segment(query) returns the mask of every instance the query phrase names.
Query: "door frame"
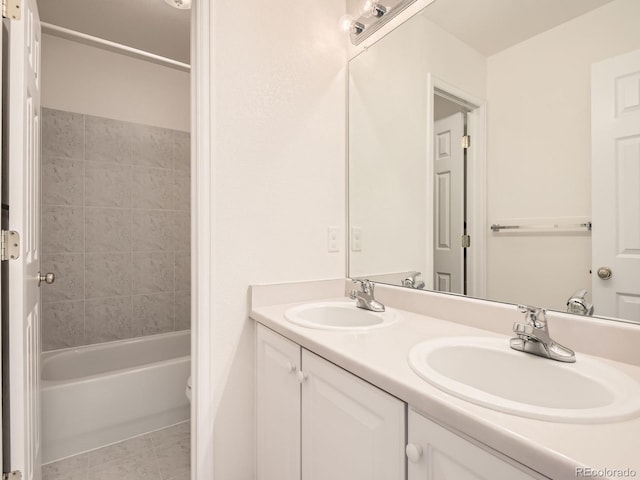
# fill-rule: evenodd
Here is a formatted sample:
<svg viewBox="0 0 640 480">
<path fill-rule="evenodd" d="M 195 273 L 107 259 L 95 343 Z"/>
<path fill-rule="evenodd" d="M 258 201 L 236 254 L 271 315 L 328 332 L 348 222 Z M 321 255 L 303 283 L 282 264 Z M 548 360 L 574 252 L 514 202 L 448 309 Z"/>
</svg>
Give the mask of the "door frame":
<svg viewBox="0 0 640 480">
<path fill-rule="evenodd" d="M 435 124 L 434 119 L 434 105 L 435 95 L 441 96 L 455 103 L 465 106 L 470 110 L 467 114 L 467 131 L 471 138 L 471 146 L 467 151 L 467 232 L 471 237 L 471 246 L 467 252 L 467 295 L 480 298 L 486 297 L 486 138 L 487 127 L 486 112 L 487 107 L 486 100 L 474 96 L 431 73 L 427 74 L 427 99 L 426 146 L 427 158 L 426 179 L 427 185 L 433 185 L 435 156 L 434 149 Z M 427 222 L 427 271 L 434 271 L 434 222 Z M 427 212 L 434 212 L 435 204 L 434 195 L 427 195 Z M 426 288 L 433 290 L 433 278 L 429 279 L 425 278 Z"/>
<path fill-rule="evenodd" d="M 191 479 L 214 479 L 213 457 L 214 427 L 216 406 L 214 402 L 214 368 L 215 357 L 212 351 L 214 324 L 212 301 L 215 266 L 212 252 L 214 224 L 212 220 L 214 191 L 213 172 L 210 159 L 213 153 L 213 111 L 212 98 L 214 76 L 212 57 L 213 52 L 212 17 L 213 9 L 209 0 L 195 0 L 192 5 L 191 24 L 191 170 L 191 202 L 192 206 L 191 227 L 191 283 L 192 287 L 191 302 L 191 364 L 192 386 L 191 421 Z"/>
</svg>

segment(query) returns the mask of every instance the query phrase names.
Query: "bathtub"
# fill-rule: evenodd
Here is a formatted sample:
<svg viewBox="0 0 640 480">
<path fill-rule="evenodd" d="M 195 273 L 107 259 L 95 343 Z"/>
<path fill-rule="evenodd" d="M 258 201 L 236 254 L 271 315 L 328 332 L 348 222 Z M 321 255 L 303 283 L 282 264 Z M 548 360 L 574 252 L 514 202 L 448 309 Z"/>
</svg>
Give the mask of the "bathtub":
<svg viewBox="0 0 640 480">
<path fill-rule="evenodd" d="M 190 405 L 185 395 L 185 386 L 190 373 L 190 330 L 42 353 L 41 378 L 42 444 L 43 464 L 178 423 L 189 418 Z"/>
</svg>

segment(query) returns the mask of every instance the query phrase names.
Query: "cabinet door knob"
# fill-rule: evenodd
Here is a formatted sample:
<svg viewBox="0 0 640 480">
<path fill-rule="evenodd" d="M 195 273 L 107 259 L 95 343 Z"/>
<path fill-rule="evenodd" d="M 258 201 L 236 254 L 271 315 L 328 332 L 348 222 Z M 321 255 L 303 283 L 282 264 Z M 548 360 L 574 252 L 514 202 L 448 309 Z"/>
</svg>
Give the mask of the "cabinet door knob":
<svg viewBox="0 0 640 480">
<path fill-rule="evenodd" d="M 300 370 L 297 372 L 297 376 L 299 383 L 303 384 L 302 383 L 308 378 L 308 374 Z"/>
<path fill-rule="evenodd" d="M 422 449 L 423 448 L 419 445 L 408 443 L 405 449 L 407 458 L 413 463 L 417 463 L 421 458 L 423 453 Z"/>
<path fill-rule="evenodd" d="M 597 274 L 600 279 L 607 280 L 611 278 L 612 276 L 612 270 L 608 267 L 601 267 L 597 270 Z"/>
<path fill-rule="evenodd" d="M 286 366 L 287 373 L 294 373 L 296 370 L 296 365 L 291 362 L 288 362 Z"/>
</svg>

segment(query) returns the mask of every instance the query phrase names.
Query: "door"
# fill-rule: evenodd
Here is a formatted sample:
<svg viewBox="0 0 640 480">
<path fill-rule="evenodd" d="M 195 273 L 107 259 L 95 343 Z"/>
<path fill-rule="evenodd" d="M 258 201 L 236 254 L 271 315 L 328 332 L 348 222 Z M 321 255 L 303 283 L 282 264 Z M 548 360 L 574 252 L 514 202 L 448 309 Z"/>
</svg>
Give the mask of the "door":
<svg viewBox="0 0 640 480">
<path fill-rule="evenodd" d="M 541 477 L 533 473 L 529 474 L 524 471 L 524 467 L 519 468 L 499 458 L 470 442 L 429 420 L 410 409 L 408 415 L 408 443 L 406 448 L 408 459 L 408 480 L 530 480 Z"/>
<path fill-rule="evenodd" d="M 22 4 L 22 20 L 10 22 L 9 41 L 8 141 L 9 169 L 9 227 L 21 235 L 20 258 L 9 262 L 9 329 L 10 345 L 9 358 L 10 364 L 11 470 L 21 470 L 26 480 L 38 480 L 40 476 L 40 414 L 39 410 L 40 308 L 38 282 L 40 258 L 39 253 L 39 215 L 40 185 L 39 180 L 40 144 L 40 24 L 35 0 L 25 0 Z"/>
<path fill-rule="evenodd" d="M 256 468 L 258 480 L 300 480 L 300 385 L 297 373 L 300 368 L 300 346 L 261 325 L 257 325 L 256 364 L 256 429 L 257 443 Z"/>
<path fill-rule="evenodd" d="M 592 282 L 594 314 L 617 317 L 640 322 L 640 87 L 640 50 L 597 63 L 592 66 L 592 209 L 593 217 L 592 246 Z"/>
<path fill-rule="evenodd" d="M 405 438 L 404 403 L 390 395 L 308 351 L 302 350 L 302 362 L 304 379 L 302 386 L 302 480 L 405 480 L 404 442 Z"/>
<path fill-rule="evenodd" d="M 434 176 L 435 206 L 434 219 L 434 286 L 437 291 L 460 293 L 464 293 L 464 260 L 461 240 L 464 230 L 464 150 L 462 144 L 462 140 L 464 133 L 464 113 L 458 113 L 434 122 Z"/>
</svg>

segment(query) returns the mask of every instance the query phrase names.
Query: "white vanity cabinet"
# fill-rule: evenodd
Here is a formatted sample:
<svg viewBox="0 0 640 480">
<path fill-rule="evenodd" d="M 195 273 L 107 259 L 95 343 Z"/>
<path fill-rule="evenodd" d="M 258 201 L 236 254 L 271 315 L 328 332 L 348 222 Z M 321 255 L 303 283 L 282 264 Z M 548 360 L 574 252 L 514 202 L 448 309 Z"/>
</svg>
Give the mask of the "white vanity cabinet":
<svg viewBox="0 0 640 480">
<path fill-rule="evenodd" d="M 257 340 L 257 480 L 405 480 L 405 403 L 316 355 L 263 326 L 258 324 Z"/>
<path fill-rule="evenodd" d="M 518 466 L 496 456 L 473 443 L 457 435 L 410 409 L 408 415 L 408 441 L 406 451 L 408 459 L 408 480 L 528 480 L 545 478 L 523 466 Z"/>
<path fill-rule="evenodd" d="M 256 412 L 257 419 L 256 426 L 256 464 L 258 480 L 300 480 L 300 385 L 297 375 L 299 371 L 301 356 L 301 346 L 258 324 L 257 330 L 256 361 L 256 395 L 257 399 Z"/>
</svg>

